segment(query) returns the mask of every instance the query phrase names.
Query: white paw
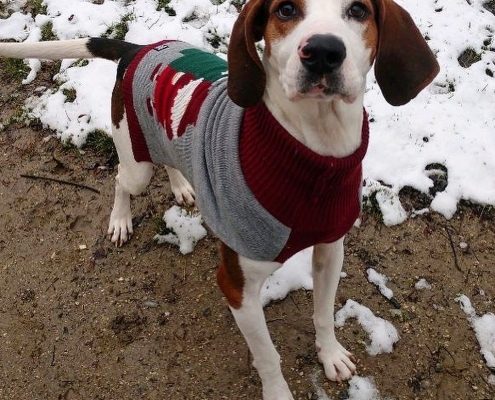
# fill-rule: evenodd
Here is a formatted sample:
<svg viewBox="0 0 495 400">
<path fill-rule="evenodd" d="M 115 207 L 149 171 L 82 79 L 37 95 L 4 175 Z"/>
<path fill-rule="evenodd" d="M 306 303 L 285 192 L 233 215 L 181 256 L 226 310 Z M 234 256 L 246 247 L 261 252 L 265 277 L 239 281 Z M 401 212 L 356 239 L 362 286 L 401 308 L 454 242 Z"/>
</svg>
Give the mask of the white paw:
<svg viewBox="0 0 495 400">
<path fill-rule="evenodd" d="M 341 345 L 337 342 L 328 349 L 323 350 L 319 348 L 317 343 L 318 358 L 324 367 L 326 377 L 330 380 L 339 382 L 351 379 L 356 372 L 355 357 Z"/>
<path fill-rule="evenodd" d="M 132 216 L 130 212 L 123 213 L 119 213 L 112 211 L 110 218 L 109 226 L 107 234 L 111 236 L 111 240 L 116 246 L 120 247 L 129 240 L 133 233 L 132 220 Z"/>
<path fill-rule="evenodd" d="M 263 400 L 294 400 L 292 393 L 291 393 L 287 384 L 285 381 L 284 381 L 274 385 L 264 384 L 263 387 Z"/>
<path fill-rule="evenodd" d="M 195 193 L 192 187 L 185 177 L 177 170 L 169 170 L 169 177 L 171 188 L 176 200 L 179 205 L 185 205 L 193 206 L 195 202 Z"/>
</svg>

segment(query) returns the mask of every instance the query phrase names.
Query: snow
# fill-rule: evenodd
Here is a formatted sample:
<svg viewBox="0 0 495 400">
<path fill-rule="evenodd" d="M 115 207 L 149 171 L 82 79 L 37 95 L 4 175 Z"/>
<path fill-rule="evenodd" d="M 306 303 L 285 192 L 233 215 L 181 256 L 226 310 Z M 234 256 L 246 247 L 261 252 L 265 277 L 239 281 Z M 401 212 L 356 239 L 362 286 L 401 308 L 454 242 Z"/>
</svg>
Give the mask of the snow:
<svg viewBox="0 0 495 400">
<path fill-rule="evenodd" d="M 364 161 L 365 186 L 362 193 L 368 198 L 375 197 L 383 216 L 384 223 L 389 226 L 399 224 L 411 218 L 435 210 L 448 218 L 453 216 L 461 198 L 483 204 L 495 204 L 495 134 L 495 114 L 492 109 L 495 93 L 495 79 L 488 76 L 486 70 L 495 71 L 495 52 L 485 50 L 483 42 L 493 36 L 494 16 L 482 7 L 483 0 L 396 0 L 410 12 L 441 63 L 441 71 L 435 82 L 408 105 L 396 109 L 385 102 L 371 72 L 364 103 L 372 119 L 369 151 Z M 50 20 L 54 32 L 61 40 L 84 36 L 100 36 L 128 15 L 127 40 L 142 44 L 172 38 L 183 40 L 217 53 L 224 58 L 231 29 L 237 16 L 237 11 L 230 0 L 216 6 L 209 0 L 173 0 L 168 4 L 178 15 L 170 17 L 164 10 L 156 11 L 156 0 L 137 0 L 133 1 L 107 0 L 100 5 L 84 0 L 45 0 L 47 16 L 19 13 L 23 0 L 8 0 L 7 7 L 14 12 L 8 19 L 0 19 L 0 40 L 40 40 L 42 26 Z M 111 133 L 110 98 L 117 65 L 109 61 L 93 60 L 86 65 L 70 60 L 63 62 L 56 80 L 63 84 L 57 89 L 48 88 L 33 96 L 26 104 L 32 117 L 39 118 L 44 126 L 54 130 L 62 141 L 70 141 L 81 147 L 90 132 L 97 129 Z M 284 298 L 289 291 L 301 288 L 312 290 L 311 263 L 311 248 L 293 257 L 265 283 L 262 292 L 263 303 Z M 370 336 L 369 354 L 391 352 L 399 334 L 389 322 L 375 316 L 368 308 L 350 300 L 336 315 L 337 323 L 342 326 L 347 318 L 356 317 Z M 192 216 L 175 207 L 166 212 L 165 219 L 175 233 L 159 239 L 174 243 L 188 253 L 206 232 L 201 226 L 199 216 Z M 399 191 L 407 185 L 427 194 L 434 183 L 426 166 L 433 163 L 442 164 L 448 171 L 448 184 L 445 190 L 436 194 L 429 208 L 407 213 L 400 201 Z M 495 365 L 493 343 L 495 318 L 491 313 L 479 318 L 463 299 L 464 304 L 487 361 Z M 468 68 L 461 67 L 456 59 L 468 46 L 480 54 L 481 60 Z M 32 81 L 40 67 L 38 60 L 28 60 L 32 71 L 23 83 Z M 62 89 L 76 89 L 77 96 L 74 102 L 67 102 Z M 371 386 L 360 378 L 353 382 L 362 394 Z M 212 38 L 220 46 L 215 49 L 211 44 Z M 349 400 L 366 399 L 374 397 L 353 397 Z"/>
<path fill-rule="evenodd" d="M 402 206 L 398 194 L 403 187 L 409 186 L 426 193 L 433 184 L 430 172 L 425 170 L 426 166 L 433 163 L 441 164 L 448 169 L 448 184 L 446 190 L 436 194 L 430 208 L 450 218 L 456 210 L 458 202 L 463 199 L 483 204 L 495 204 L 495 180 L 491 177 L 495 166 L 495 118 L 492 101 L 495 91 L 495 79 L 487 75 L 486 70 L 495 71 L 495 53 L 486 49 L 494 44 L 483 44 L 493 36 L 495 17 L 482 6 L 484 0 L 398 0 L 412 15 L 423 33 L 429 37 L 429 44 L 436 54 L 441 65 L 441 71 L 435 82 L 408 105 L 396 109 L 385 102 L 371 72 L 365 102 L 372 121 L 369 153 L 364 162 L 364 175 L 367 183 L 362 193 L 367 196 L 375 195 L 386 225 L 395 225 L 419 214 L 413 210 L 409 216 Z M 46 0 L 47 17 L 53 24 L 53 29 L 58 38 L 65 39 L 91 35 L 100 36 L 127 16 L 129 29 L 125 39 L 138 43 L 147 43 L 167 38 L 177 38 L 225 55 L 230 31 L 238 12 L 229 0 L 217 5 L 208 0 L 173 0 L 168 4 L 178 15 L 170 16 L 164 10 L 156 11 L 156 0 L 138 0 L 131 2 L 108 0 L 101 5 L 82 0 Z M 75 116 L 71 104 L 63 102 L 59 95 L 48 90 L 40 99 L 37 107 L 58 118 L 43 117 L 43 124 L 57 131 L 62 140 L 73 139 L 78 146 L 82 145 L 90 129 L 99 129 L 110 132 L 110 107 L 93 107 L 94 98 L 108 99 L 112 86 L 101 81 L 112 81 L 116 66 L 109 62 L 107 67 L 99 66 L 101 73 L 94 75 L 95 66 L 69 68 L 60 78 L 68 81 L 70 87 L 83 87 L 89 74 L 98 78 L 91 87 L 95 95 L 83 90 L 77 93 L 77 104 L 85 113 L 93 112 L 91 120 Z M 0 21 L 0 39 L 38 40 L 39 34 L 33 32 L 40 28 L 40 21 L 18 12 L 21 1 L 8 3 L 8 7 L 15 12 L 8 18 Z M 466 68 L 459 66 L 458 57 L 468 47 L 480 54 L 481 60 Z M 34 70 L 26 83 L 33 79 L 39 66 L 30 62 Z M 210 42 L 213 38 L 220 45 L 215 50 Z"/>
<path fill-rule="evenodd" d="M 174 206 L 165 212 L 163 219 L 166 223 L 166 227 L 172 231 L 165 235 L 155 235 L 154 239 L 160 244 L 167 243 L 179 246 L 179 249 L 182 254 L 188 254 L 192 252 L 197 242 L 202 239 L 207 235 L 206 229 L 201 225 L 202 219 L 199 213 L 191 213 L 177 206 Z"/>
<path fill-rule="evenodd" d="M 9 18 L 5 19 L 0 19 L 0 40 L 12 39 L 18 41 L 23 41 L 29 36 L 29 32 L 32 28 L 33 23 L 33 19 L 30 13 L 26 14 L 22 14 L 21 12 L 14 12 Z"/>
<path fill-rule="evenodd" d="M 415 289 L 420 290 L 429 290 L 433 287 L 431 285 L 426 279 L 422 278 L 423 279 L 418 280 L 415 285 Z"/>
<path fill-rule="evenodd" d="M 484 358 L 487 366 L 492 369 L 495 368 L 495 315 L 491 313 L 488 313 L 480 317 L 476 313 L 476 311 L 472 305 L 470 299 L 464 295 L 460 295 L 456 300 L 460 305 L 461 309 L 465 312 L 470 323 L 475 333 L 480 346 L 480 351 Z"/>
<path fill-rule="evenodd" d="M 283 267 L 276 271 L 273 275 L 268 278 L 262 288 L 261 295 L 262 304 L 265 305 L 272 301 L 284 299 L 288 294 L 291 291 L 303 288 L 309 290 L 313 290 L 312 269 L 312 265 L 311 260 L 313 249 L 311 248 L 298 253 L 285 262 Z"/>
<path fill-rule="evenodd" d="M 372 283 L 377 286 L 382 295 L 388 299 L 392 299 L 393 295 L 393 291 L 385 285 L 388 281 L 388 279 L 385 275 L 378 273 L 375 269 L 371 268 L 367 269 L 368 280 L 371 284 Z"/>
<path fill-rule="evenodd" d="M 381 400 L 381 396 L 380 396 L 372 377 L 362 377 L 355 375 L 349 382 L 348 397 L 344 400 Z M 332 400 L 328 396 L 323 388 L 318 384 L 317 380 L 320 373 L 315 371 L 311 379 L 315 390 L 319 400 Z"/>
<path fill-rule="evenodd" d="M 348 389 L 349 396 L 347 400 L 380 400 L 380 396 L 372 378 L 355 376 L 349 381 L 349 391 Z"/>
<path fill-rule="evenodd" d="M 342 327 L 349 318 L 356 318 L 358 322 L 369 336 L 371 342 L 366 348 L 367 352 L 373 356 L 384 353 L 391 353 L 393 350 L 393 346 L 399 339 L 399 335 L 396 329 L 390 322 L 375 316 L 371 310 L 349 298 L 343 308 L 338 311 L 335 315 L 335 327 Z"/>
</svg>

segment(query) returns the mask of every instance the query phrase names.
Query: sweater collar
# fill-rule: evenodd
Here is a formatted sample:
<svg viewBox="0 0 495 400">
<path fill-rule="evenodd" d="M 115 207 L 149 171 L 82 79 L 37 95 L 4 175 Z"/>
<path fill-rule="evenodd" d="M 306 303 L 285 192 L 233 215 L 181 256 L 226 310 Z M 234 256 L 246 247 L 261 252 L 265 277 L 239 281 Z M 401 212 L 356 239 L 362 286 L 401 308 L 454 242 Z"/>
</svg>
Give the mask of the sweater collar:
<svg viewBox="0 0 495 400">
<path fill-rule="evenodd" d="M 244 126 L 250 125 L 255 129 L 250 129 L 249 135 L 256 135 L 267 146 L 276 150 L 278 154 L 285 155 L 290 157 L 290 164 L 300 167 L 309 171 L 323 173 L 333 171 L 343 173 L 348 169 L 356 167 L 363 160 L 368 148 L 369 138 L 369 127 L 368 114 L 363 107 L 363 121 L 361 135 L 361 143 L 358 149 L 353 153 L 344 157 L 324 156 L 317 153 L 307 147 L 291 135 L 275 118 L 268 109 L 264 103 L 260 103 L 253 107 L 246 109 L 244 120 Z"/>
</svg>

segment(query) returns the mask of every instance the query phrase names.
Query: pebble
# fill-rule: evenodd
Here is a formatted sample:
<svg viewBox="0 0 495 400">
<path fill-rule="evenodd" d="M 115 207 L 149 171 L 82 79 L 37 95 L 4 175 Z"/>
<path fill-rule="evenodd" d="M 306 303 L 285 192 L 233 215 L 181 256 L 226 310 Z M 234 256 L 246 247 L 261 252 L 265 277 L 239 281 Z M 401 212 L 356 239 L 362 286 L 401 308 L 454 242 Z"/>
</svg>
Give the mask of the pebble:
<svg viewBox="0 0 495 400">
<path fill-rule="evenodd" d="M 158 303 L 154 301 L 146 301 L 142 304 L 146 307 L 149 308 L 156 308 L 158 307 Z"/>
</svg>

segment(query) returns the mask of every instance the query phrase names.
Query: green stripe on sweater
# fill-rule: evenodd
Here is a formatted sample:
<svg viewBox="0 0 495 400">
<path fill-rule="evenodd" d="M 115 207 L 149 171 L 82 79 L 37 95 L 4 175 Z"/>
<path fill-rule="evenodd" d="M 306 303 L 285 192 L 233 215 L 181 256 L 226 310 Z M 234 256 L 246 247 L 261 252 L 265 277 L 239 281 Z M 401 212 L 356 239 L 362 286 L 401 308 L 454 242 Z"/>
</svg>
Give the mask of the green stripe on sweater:
<svg viewBox="0 0 495 400">
<path fill-rule="evenodd" d="M 221 59 L 218 56 L 193 48 L 181 50 L 182 57 L 179 58 L 170 63 L 170 66 L 177 71 L 180 71 L 193 74 L 196 78 L 202 78 L 208 81 L 212 82 L 216 81 L 225 76 L 227 69 L 227 62 Z"/>
</svg>

